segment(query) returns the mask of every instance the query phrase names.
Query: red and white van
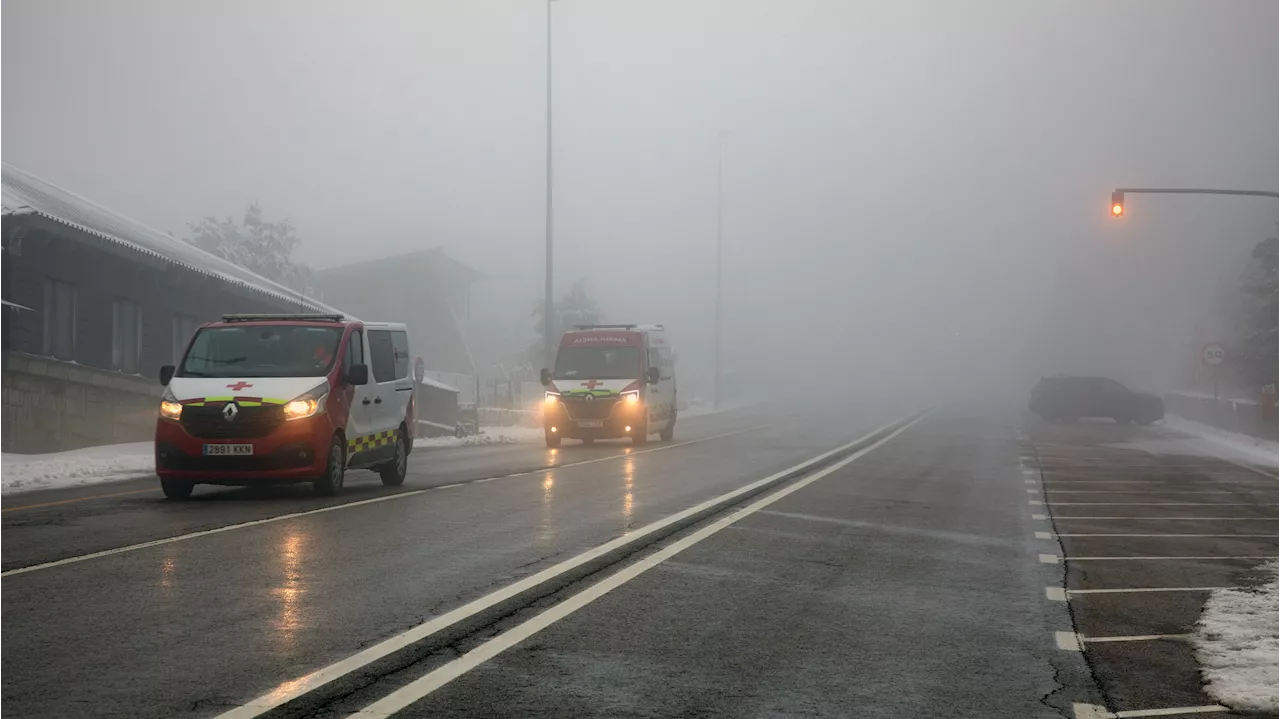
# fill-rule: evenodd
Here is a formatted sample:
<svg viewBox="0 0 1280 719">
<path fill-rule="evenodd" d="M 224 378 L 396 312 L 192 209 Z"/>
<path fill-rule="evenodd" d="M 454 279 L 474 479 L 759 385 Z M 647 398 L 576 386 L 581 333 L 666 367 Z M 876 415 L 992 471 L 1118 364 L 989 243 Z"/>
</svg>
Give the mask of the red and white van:
<svg viewBox="0 0 1280 719">
<path fill-rule="evenodd" d="M 579 439 L 587 443 L 600 439 L 630 437 L 634 444 L 644 444 L 650 434 L 657 433 L 664 441 L 672 439 L 676 422 L 676 387 L 673 354 L 662 325 L 578 325 L 562 337 L 553 370 L 542 369 L 542 382 L 546 388 L 543 416 L 545 440 L 548 447 L 558 447 L 563 438 Z"/>
<path fill-rule="evenodd" d="M 258 483 L 311 482 L 318 494 L 332 495 L 342 489 L 346 469 L 367 468 L 378 472 L 387 486 L 403 484 L 416 427 L 408 335 L 404 324 L 365 323 L 338 315 L 299 315 L 229 315 L 200 327 L 191 340 L 180 364 L 161 368 L 161 381 L 166 387 L 160 406 L 155 445 L 156 470 L 167 498 L 187 499 L 196 483 L 246 485 Z"/>
</svg>

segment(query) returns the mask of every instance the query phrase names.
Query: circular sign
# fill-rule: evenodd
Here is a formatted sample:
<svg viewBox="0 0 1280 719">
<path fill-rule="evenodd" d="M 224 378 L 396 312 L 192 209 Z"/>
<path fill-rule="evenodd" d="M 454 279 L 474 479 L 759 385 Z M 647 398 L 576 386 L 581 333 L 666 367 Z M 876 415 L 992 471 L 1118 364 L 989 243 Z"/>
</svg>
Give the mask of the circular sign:
<svg viewBox="0 0 1280 719">
<path fill-rule="evenodd" d="M 422 356 L 418 356 L 415 360 L 414 367 L 414 374 L 417 382 L 421 383 L 425 376 L 425 363 Z"/>
<path fill-rule="evenodd" d="M 1220 345 L 1215 343 L 1211 343 L 1204 346 L 1202 353 L 1202 359 L 1205 364 L 1209 366 L 1216 366 L 1222 364 L 1226 357 L 1225 349 Z"/>
</svg>

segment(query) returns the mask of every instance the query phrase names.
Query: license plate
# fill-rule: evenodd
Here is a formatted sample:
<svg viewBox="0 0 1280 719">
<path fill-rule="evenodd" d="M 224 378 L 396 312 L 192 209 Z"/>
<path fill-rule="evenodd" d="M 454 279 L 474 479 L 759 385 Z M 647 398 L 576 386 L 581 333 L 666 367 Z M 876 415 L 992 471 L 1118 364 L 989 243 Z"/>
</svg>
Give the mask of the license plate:
<svg viewBox="0 0 1280 719">
<path fill-rule="evenodd" d="M 209 456 L 242 456 L 253 455 L 253 444 L 204 444 L 204 455 Z"/>
<path fill-rule="evenodd" d="M 583 420 L 578 422 L 578 428 L 603 428 L 603 420 Z"/>
</svg>

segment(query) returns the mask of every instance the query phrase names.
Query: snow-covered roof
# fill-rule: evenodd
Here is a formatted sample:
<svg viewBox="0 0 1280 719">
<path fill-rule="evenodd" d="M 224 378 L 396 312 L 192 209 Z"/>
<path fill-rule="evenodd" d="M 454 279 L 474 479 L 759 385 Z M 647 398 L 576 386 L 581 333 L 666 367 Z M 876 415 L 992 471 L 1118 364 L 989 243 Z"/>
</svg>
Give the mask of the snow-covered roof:
<svg viewBox="0 0 1280 719">
<path fill-rule="evenodd" d="M 304 311 L 345 314 L 314 299 L 305 297 L 291 289 L 204 251 L 179 239 L 98 205 L 82 197 L 53 185 L 8 163 L 2 163 L 1 215 L 6 216 L 35 214 L 74 228 L 105 241 L 164 260 L 192 271 L 253 290 L 300 307 Z"/>
<path fill-rule="evenodd" d="M 0 300 L 0 304 L 15 311 L 21 310 L 32 311 L 31 308 L 6 300 Z"/>
</svg>

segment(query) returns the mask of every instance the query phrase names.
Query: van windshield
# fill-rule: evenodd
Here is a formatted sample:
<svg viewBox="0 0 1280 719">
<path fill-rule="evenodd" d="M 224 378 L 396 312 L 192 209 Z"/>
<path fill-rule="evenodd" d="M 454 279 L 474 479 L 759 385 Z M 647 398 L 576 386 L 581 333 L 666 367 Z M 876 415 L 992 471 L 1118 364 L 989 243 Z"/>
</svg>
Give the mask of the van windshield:
<svg viewBox="0 0 1280 719">
<path fill-rule="evenodd" d="M 632 346 L 625 347 L 563 347 L 557 355 L 554 376 L 558 379 L 638 379 L 643 373 L 641 358 L 641 348 Z"/>
<path fill-rule="evenodd" d="M 326 375 L 332 366 L 343 331 L 342 327 L 319 327 L 300 325 L 245 325 L 247 326 L 205 328 L 198 331 L 176 375 L 180 377 L 307 377 Z"/>
</svg>

